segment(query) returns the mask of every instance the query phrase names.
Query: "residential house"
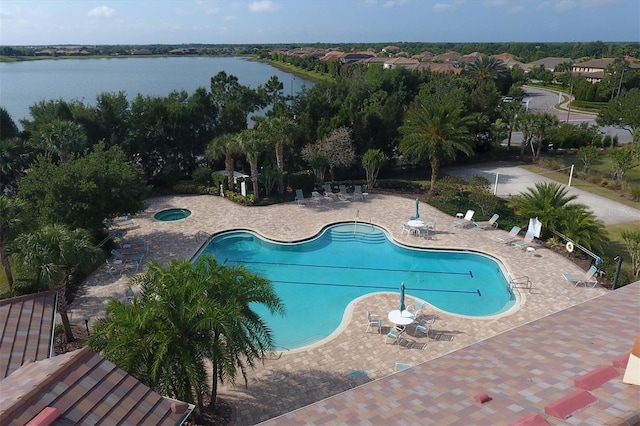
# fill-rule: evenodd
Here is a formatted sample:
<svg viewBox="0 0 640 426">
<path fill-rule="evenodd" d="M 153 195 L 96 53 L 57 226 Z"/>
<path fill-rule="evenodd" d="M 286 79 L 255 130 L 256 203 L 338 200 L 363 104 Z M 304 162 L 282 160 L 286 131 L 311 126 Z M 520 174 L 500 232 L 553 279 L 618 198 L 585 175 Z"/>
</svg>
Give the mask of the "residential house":
<svg viewBox="0 0 640 426">
<path fill-rule="evenodd" d="M 539 60 L 524 64 L 522 68 L 527 72 L 534 68 L 539 68 L 541 67 L 545 69 L 553 72 L 558 65 L 562 63 L 571 63 L 574 61 L 570 58 L 548 57 Z"/>
<path fill-rule="evenodd" d="M 605 76 L 607 67 L 614 63 L 615 58 L 602 58 L 600 59 L 595 59 L 574 63 L 572 67 L 572 75 L 583 77 L 589 82 L 594 83 L 601 81 Z M 626 56 L 624 59 L 628 62 L 631 69 L 640 69 L 640 65 L 634 57 Z"/>
</svg>

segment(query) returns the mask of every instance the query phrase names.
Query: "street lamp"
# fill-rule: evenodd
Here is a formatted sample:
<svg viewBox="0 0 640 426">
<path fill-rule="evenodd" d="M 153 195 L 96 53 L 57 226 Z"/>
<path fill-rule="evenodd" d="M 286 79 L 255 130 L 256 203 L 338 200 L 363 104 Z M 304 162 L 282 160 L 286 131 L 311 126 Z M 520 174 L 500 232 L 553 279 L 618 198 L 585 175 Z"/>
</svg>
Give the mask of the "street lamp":
<svg viewBox="0 0 640 426">
<path fill-rule="evenodd" d="M 614 279 L 613 281 L 611 290 L 613 291 L 616 287 L 618 280 L 621 268 L 622 261 L 622 257 L 621 256 L 617 256 L 612 259 L 617 262 L 617 264 Z"/>
</svg>

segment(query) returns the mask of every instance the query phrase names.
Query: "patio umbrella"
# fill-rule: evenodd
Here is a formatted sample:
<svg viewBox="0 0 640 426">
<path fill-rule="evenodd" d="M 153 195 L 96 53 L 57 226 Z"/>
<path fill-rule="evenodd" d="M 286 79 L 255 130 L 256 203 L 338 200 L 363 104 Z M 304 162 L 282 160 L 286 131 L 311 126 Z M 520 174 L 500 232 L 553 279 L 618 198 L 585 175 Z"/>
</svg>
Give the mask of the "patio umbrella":
<svg viewBox="0 0 640 426">
<path fill-rule="evenodd" d="M 405 303 L 404 304 L 405 292 L 405 286 L 403 282 L 402 281 L 400 288 L 400 304 L 399 309 L 401 312 L 405 310 L 406 310 Z"/>
<path fill-rule="evenodd" d="M 415 202 L 415 213 L 413 218 L 414 220 L 419 218 L 419 199 L 416 199 Z"/>
</svg>

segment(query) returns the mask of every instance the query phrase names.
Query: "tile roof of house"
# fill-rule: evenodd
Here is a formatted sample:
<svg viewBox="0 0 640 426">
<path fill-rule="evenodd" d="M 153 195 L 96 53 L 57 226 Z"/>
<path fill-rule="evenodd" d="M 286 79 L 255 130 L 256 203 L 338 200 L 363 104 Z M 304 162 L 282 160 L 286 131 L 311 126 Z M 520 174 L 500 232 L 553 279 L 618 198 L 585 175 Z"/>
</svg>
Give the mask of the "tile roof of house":
<svg viewBox="0 0 640 426">
<path fill-rule="evenodd" d="M 573 64 L 573 68 L 591 68 L 604 70 L 611 64 L 615 61 L 615 58 L 603 58 L 599 59 L 595 59 L 589 60 L 582 62 L 577 62 Z"/>
<path fill-rule="evenodd" d="M 6 377 L 26 363 L 48 358 L 52 355 L 53 347 L 53 337 L 56 308 L 56 291 L 48 291 L 2 300 L 0 302 L 0 380 Z"/>
<path fill-rule="evenodd" d="M 574 61 L 570 58 L 548 57 L 544 58 L 528 63 L 524 64 L 524 68 L 528 70 L 535 67 L 539 67 L 543 66 L 545 69 L 552 70 L 559 64 L 567 62 L 571 63 Z"/>
<path fill-rule="evenodd" d="M 167 398 L 161 396 L 89 348 L 85 347 L 78 350 L 26 365 L 13 373 L 1 382 L 1 387 L 12 391 L 0 393 L 0 424 L 26 424 L 37 416 L 44 416 L 53 412 L 53 417 L 58 416 L 55 424 L 130 424 L 181 425 L 190 414 L 193 407 L 185 403 Z"/>
<path fill-rule="evenodd" d="M 443 356 L 396 373 L 264 422 L 264 424 L 388 424 L 401 422 L 408 424 L 561 424 L 568 416 L 570 424 L 636 424 L 640 418 L 640 386 L 622 383 L 626 360 L 640 333 L 640 281 Z"/>
<path fill-rule="evenodd" d="M 407 69 L 416 71 L 429 70 L 433 72 L 443 73 L 450 72 L 456 74 L 460 74 L 463 68 L 453 66 L 451 63 L 422 62 L 420 63 L 407 67 Z"/>
</svg>

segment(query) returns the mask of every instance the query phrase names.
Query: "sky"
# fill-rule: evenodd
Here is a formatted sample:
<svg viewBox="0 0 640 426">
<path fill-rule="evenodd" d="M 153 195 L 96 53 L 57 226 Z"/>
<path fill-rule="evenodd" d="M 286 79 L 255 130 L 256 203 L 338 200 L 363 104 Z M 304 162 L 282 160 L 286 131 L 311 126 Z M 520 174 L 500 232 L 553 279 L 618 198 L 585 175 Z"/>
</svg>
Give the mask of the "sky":
<svg viewBox="0 0 640 426">
<path fill-rule="evenodd" d="M 256 0 L 18 0 L 1 0 L 0 5 L 0 45 L 19 46 L 27 45 L 180 44 L 200 43 L 207 44 L 353 43 L 404 42 L 542 42 L 611 41 L 640 42 L 640 0 Z"/>
</svg>

